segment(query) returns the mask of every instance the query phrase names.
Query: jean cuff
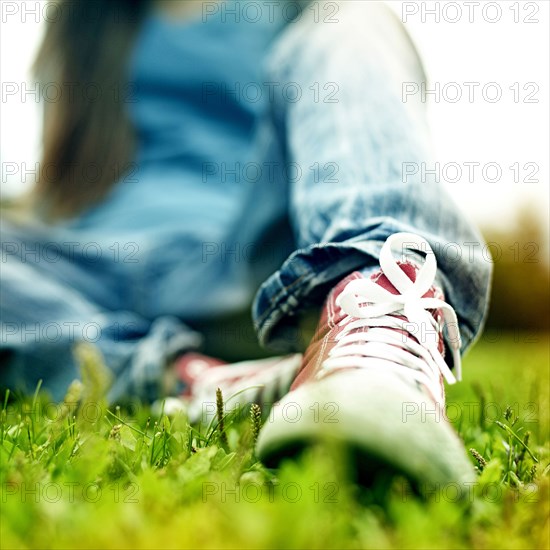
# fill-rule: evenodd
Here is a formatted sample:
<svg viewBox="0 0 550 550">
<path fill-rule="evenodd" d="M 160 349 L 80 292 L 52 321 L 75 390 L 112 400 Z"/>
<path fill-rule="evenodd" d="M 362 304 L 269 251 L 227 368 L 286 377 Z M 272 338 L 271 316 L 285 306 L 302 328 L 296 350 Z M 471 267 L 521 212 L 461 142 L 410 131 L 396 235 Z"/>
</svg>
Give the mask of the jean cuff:
<svg viewBox="0 0 550 550">
<path fill-rule="evenodd" d="M 253 305 L 253 317 L 260 344 L 281 353 L 300 351 L 299 336 L 301 313 L 313 307 L 318 307 L 322 305 L 332 287 L 355 270 L 359 270 L 367 277 L 380 269 L 379 260 L 380 252 L 385 240 L 371 240 L 361 236 L 344 242 L 319 244 L 295 251 L 285 262 L 280 269 L 274 274 L 260 287 Z M 421 264 L 423 260 L 421 254 L 407 252 L 406 260 Z M 444 290 L 446 281 L 438 270 L 435 285 Z"/>
<path fill-rule="evenodd" d="M 313 245 L 295 252 L 286 260 L 280 270 L 275 273 L 260 287 L 253 305 L 253 317 L 260 344 L 280 352 L 300 351 L 296 344 L 299 340 L 299 314 L 305 310 L 322 304 L 331 288 L 347 275 L 358 269 L 370 269 L 375 270 L 379 268 L 378 260 L 383 241 L 366 240 L 358 236 L 343 243 L 330 243 Z"/>
</svg>

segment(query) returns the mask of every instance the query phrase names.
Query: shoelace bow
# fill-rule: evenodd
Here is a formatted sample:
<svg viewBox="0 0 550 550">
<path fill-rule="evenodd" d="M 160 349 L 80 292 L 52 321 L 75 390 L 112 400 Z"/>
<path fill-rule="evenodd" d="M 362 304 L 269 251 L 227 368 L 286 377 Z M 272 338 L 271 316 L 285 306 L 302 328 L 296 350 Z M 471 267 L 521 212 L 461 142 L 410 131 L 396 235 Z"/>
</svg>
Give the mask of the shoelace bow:
<svg viewBox="0 0 550 550">
<path fill-rule="evenodd" d="M 346 328 L 337 336 L 337 343 L 323 364 L 324 371 L 352 367 L 374 368 L 382 366 L 399 372 L 427 386 L 434 396 L 442 395 L 439 379 L 440 372 L 447 382 L 452 384 L 461 379 L 460 337 L 456 313 L 450 305 L 440 299 L 423 297 L 434 284 L 437 268 L 435 256 L 428 242 L 418 235 L 407 233 L 397 233 L 388 238 L 381 250 L 380 265 L 383 272 L 400 294 L 393 294 L 370 279 L 358 279 L 350 282 L 335 302 L 347 315 L 340 324 Z M 399 266 L 392 253 L 392 248 L 416 250 L 426 254 L 424 263 L 417 272 L 415 283 L 408 277 Z M 430 313 L 429 309 L 442 311 L 444 323 L 456 373 L 455 377 L 438 349 L 439 329 L 438 323 Z"/>
</svg>

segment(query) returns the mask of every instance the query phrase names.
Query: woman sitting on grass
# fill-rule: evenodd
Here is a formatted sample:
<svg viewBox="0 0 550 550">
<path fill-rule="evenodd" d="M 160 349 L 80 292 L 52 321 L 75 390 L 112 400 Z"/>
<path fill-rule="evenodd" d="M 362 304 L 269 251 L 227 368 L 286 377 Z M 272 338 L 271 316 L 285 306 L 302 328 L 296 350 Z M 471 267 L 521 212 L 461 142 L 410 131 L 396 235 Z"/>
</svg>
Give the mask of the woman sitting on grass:
<svg viewBox="0 0 550 550">
<path fill-rule="evenodd" d="M 113 376 L 110 399 L 181 396 L 194 420 L 207 411 L 219 386 L 227 397 L 247 388 L 240 400 L 277 402 L 259 440 L 260 457 L 272 462 L 319 438 L 337 439 L 360 451 L 358 467 L 369 475 L 383 469 L 399 470 L 414 479 L 465 480 L 473 474 L 458 439 L 442 416 L 428 414 L 444 405 L 443 379 L 452 384 L 460 375 L 460 356 L 479 333 L 487 307 L 490 264 L 481 257 L 481 239 L 440 186 L 421 177 L 431 158 L 423 104 L 401 101 L 402 85 L 426 80 L 419 59 L 401 24 L 383 4 L 368 2 L 277 2 L 105 0 L 60 3 L 59 17 L 50 22 L 35 66 L 40 82 L 59 85 L 59 101 L 44 104 L 44 152 L 40 177 L 27 208 L 32 222 L 3 221 L 2 384 L 29 390 L 39 381 L 58 399 L 78 373 L 73 355 L 74 343 L 90 340 L 100 349 Z M 319 322 L 315 334 L 302 345 L 301 314 L 313 310 Z M 251 305 L 254 329 L 260 344 L 280 353 L 304 352 L 267 360 L 257 345 L 247 314 Z"/>
</svg>

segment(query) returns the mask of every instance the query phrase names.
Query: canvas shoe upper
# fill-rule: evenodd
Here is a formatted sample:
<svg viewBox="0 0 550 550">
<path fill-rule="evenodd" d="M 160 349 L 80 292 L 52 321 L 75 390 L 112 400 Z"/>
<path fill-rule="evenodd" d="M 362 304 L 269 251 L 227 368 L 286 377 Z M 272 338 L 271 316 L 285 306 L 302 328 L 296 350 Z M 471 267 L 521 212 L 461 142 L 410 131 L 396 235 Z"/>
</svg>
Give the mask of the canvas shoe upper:
<svg viewBox="0 0 550 550">
<path fill-rule="evenodd" d="M 291 386 L 291 391 L 275 407 L 259 438 L 257 451 L 267 463 L 277 463 L 290 450 L 320 439 L 339 440 L 362 450 L 362 467 L 369 469 L 369 464 L 387 464 L 414 479 L 445 480 L 470 479 L 473 471 L 462 444 L 447 421 L 444 412 L 445 401 L 443 379 L 452 384 L 461 376 L 459 329 L 456 315 L 435 283 L 437 268 L 435 256 L 426 240 L 414 234 L 400 233 L 390 237 L 383 246 L 380 257 L 380 270 L 368 278 L 357 271 L 339 283 L 327 297 L 316 333 L 305 353 L 301 370 Z M 426 257 L 421 265 L 406 260 L 406 251 L 415 251 L 416 258 Z M 450 350 L 449 354 L 454 373 L 445 360 L 446 348 Z M 394 258 L 393 249 L 400 250 L 402 258 Z M 288 416 L 291 409 L 300 413 Z"/>
</svg>

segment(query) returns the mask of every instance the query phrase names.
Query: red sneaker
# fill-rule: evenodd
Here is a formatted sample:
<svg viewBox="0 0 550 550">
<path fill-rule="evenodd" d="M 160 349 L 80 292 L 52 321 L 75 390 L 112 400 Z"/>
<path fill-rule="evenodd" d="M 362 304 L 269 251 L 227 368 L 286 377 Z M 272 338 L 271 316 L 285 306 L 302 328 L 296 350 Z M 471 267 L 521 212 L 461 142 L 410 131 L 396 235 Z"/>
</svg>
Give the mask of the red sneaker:
<svg viewBox="0 0 550 550">
<path fill-rule="evenodd" d="M 182 385 L 182 392 L 178 401 L 181 408 L 185 410 L 191 422 L 208 422 L 216 413 L 216 389 L 221 388 L 224 399 L 224 404 L 227 412 L 236 408 L 243 407 L 252 403 L 258 403 L 264 408 L 269 408 L 287 392 L 301 365 L 302 356 L 300 354 L 228 364 L 220 360 L 197 353 L 191 352 L 182 356 L 175 365 L 175 375 Z M 167 400 L 168 407 L 173 407 L 175 400 Z"/>
<path fill-rule="evenodd" d="M 305 353 L 302 367 L 288 394 L 276 404 L 259 437 L 257 453 L 268 465 L 273 465 L 292 452 L 320 440 L 343 443 L 358 452 L 360 470 L 373 473 L 382 470 L 398 471 L 415 481 L 443 482 L 471 480 L 473 468 L 458 437 L 445 417 L 443 378 L 453 384 L 456 380 L 445 360 L 444 327 L 451 352 L 455 371 L 460 379 L 460 340 L 456 315 L 450 305 L 445 303 L 442 291 L 434 285 L 437 267 L 435 257 L 427 241 L 413 234 L 399 233 L 389 238 L 383 247 L 380 258 L 381 271 L 367 278 L 357 271 L 339 283 L 330 293 L 325 303 L 317 331 Z M 407 261 L 396 262 L 391 251 L 392 247 L 421 251 L 427 255 L 421 268 Z"/>
</svg>

